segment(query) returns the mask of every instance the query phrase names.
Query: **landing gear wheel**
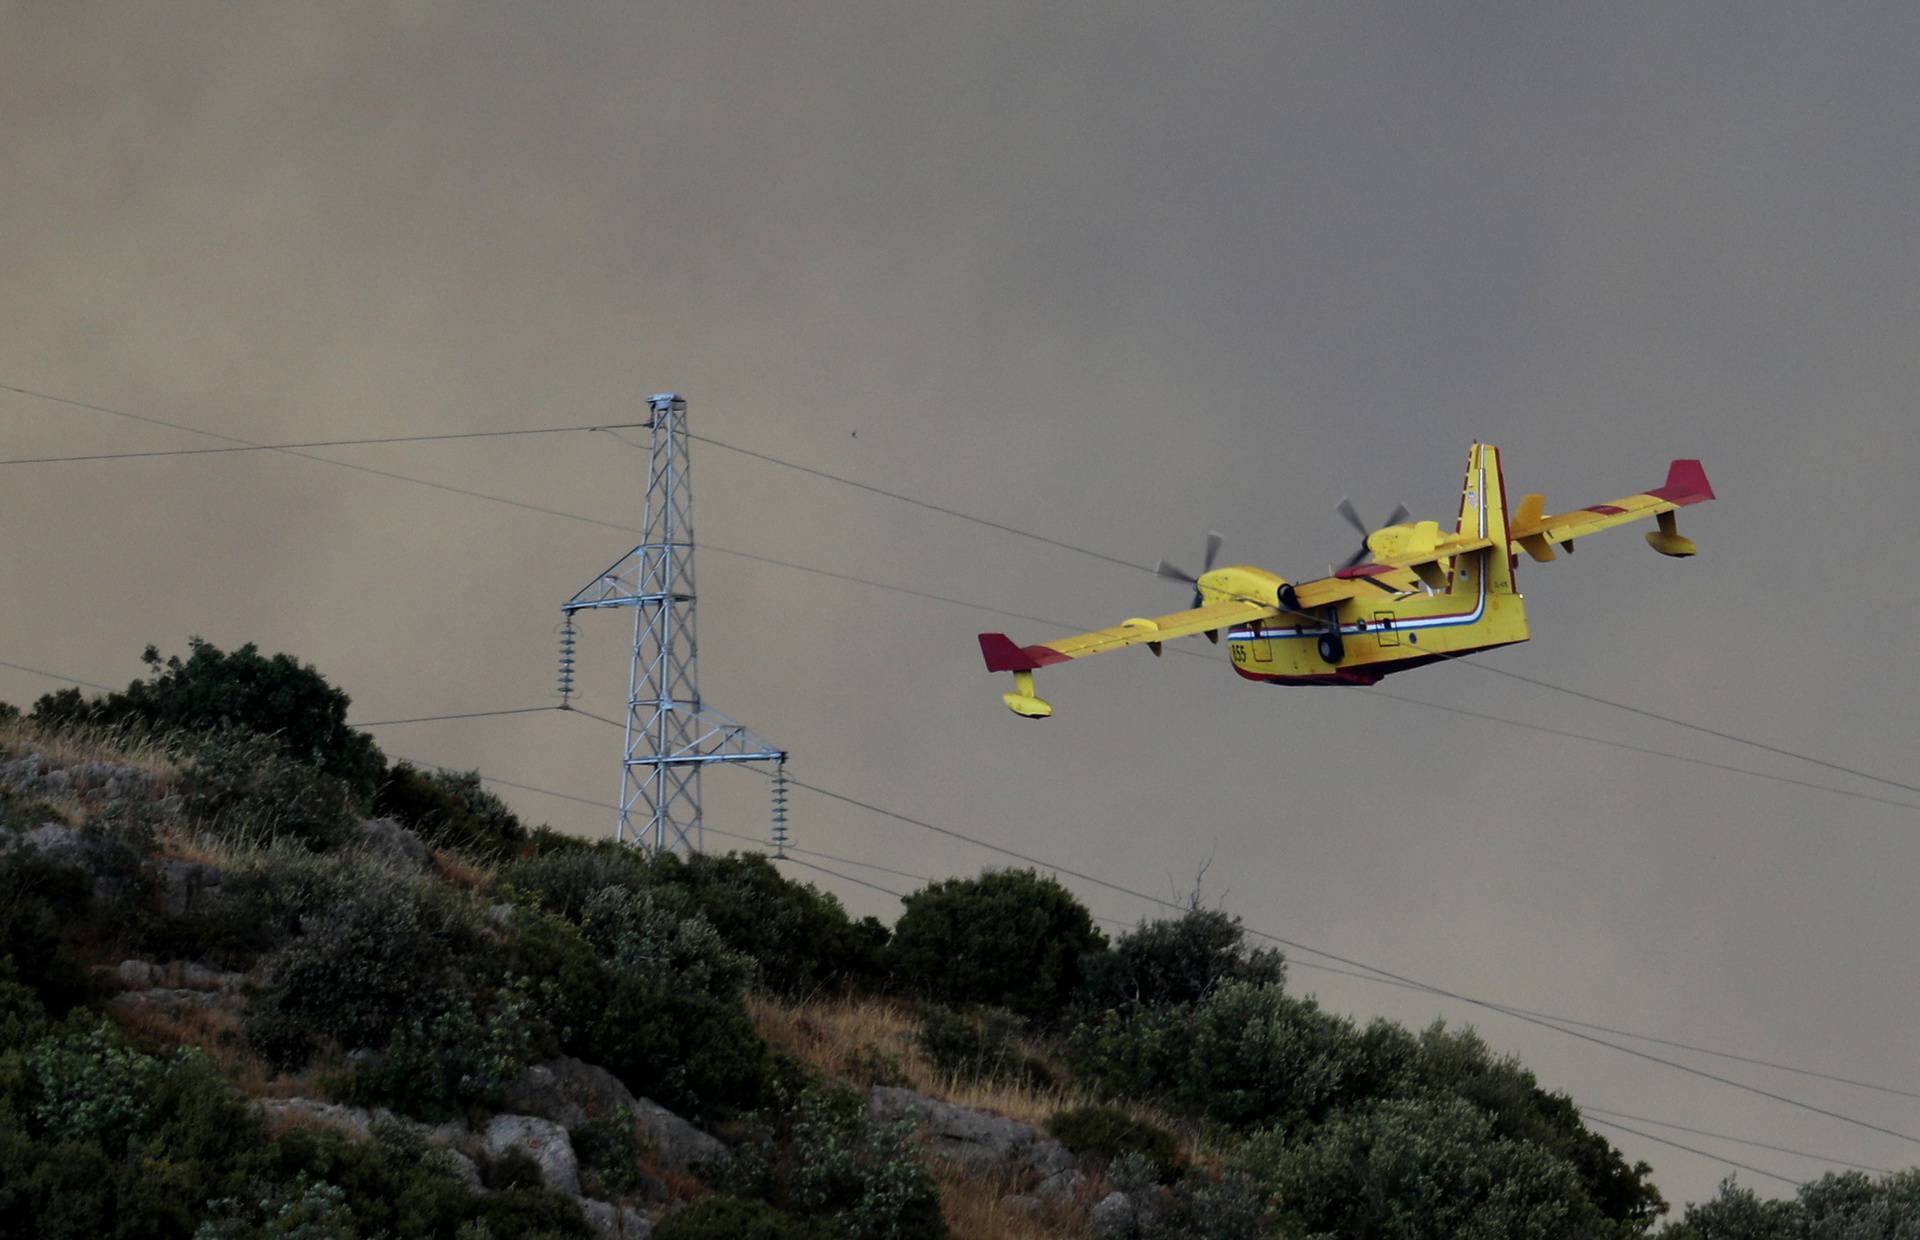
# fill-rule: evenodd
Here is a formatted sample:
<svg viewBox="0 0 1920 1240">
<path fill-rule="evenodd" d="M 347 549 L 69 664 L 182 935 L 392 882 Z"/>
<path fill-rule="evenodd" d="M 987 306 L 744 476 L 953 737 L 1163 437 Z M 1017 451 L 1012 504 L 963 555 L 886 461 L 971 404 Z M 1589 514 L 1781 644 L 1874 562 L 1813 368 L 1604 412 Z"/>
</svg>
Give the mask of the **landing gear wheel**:
<svg viewBox="0 0 1920 1240">
<path fill-rule="evenodd" d="M 1329 633 L 1321 636 L 1318 640 L 1318 651 L 1323 661 L 1331 665 L 1336 665 L 1344 658 L 1344 643 L 1339 633 Z"/>
</svg>

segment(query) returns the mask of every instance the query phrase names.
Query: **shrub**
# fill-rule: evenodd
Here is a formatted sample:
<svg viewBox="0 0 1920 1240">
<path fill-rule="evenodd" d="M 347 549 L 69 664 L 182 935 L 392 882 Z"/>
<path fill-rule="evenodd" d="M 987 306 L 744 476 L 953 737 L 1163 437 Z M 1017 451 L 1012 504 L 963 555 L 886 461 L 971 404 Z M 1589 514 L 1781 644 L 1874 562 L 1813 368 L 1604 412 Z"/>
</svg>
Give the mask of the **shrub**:
<svg viewBox="0 0 1920 1240">
<path fill-rule="evenodd" d="M 616 977 L 611 969 L 603 964 L 578 927 L 552 914 L 519 908 L 510 923 L 505 941 L 492 948 L 492 966 L 497 983 L 504 984 L 517 977 L 541 979 L 533 994 L 541 1020 L 561 1044 L 576 1044 L 603 1015 Z"/>
<path fill-rule="evenodd" d="M 1421 1088 L 1467 1101 L 1487 1117 L 1496 1136 L 1539 1146 L 1574 1167 L 1586 1192 L 1605 1217 L 1631 1226 L 1646 1227 L 1665 1211 L 1666 1204 L 1648 1178 L 1652 1169 L 1645 1163 L 1629 1164 L 1605 1138 L 1587 1129 L 1569 1097 L 1540 1090 L 1533 1074 L 1511 1056 L 1496 1056 L 1473 1029 L 1450 1030 L 1437 1021 L 1419 1035 L 1416 1060 L 1409 1067 Z"/>
<path fill-rule="evenodd" d="M 832 1240 L 836 1233 L 817 1221 L 796 1219 L 763 1202 L 723 1196 L 710 1196 L 701 1199 L 669 1215 L 652 1233 L 656 1240 Z"/>
<path fill-rule="evenodd" d="M 310 666 L 302 666 L 291 655 L 262 656 L 251 642 L 229 653 L 195 636 L 186 659 L 171 657 L 163 663 L 156 648 L 150 645 L 142 656 L 149 670 L 147 679 L 132 682 L 126 690 L 88 701 L 74 688 L 43 696 L 34 707 L 33 722 L 61 728 L 78 724 L 135 725 L 157 732 L 211 733 L 236 729 L 276 737 L 289 755 L 343 781 L 361 803 L 372 802 L 385 761 L 369 735 L 346 727 L 349 698 Z"/>
<path fill-rule="evenodd" d="M 1162 1177 L 1177 1168 L 1179 1161 L 1179 1146 L 1174 1134 L 1113 1107 L 1088 1106 L 1058 1111 L 1047 1120 L 1047 1130 L 1076 1154 L 1110 1161 L 1129 1154 L 1144 1158 L 1156 1168 Z"/>
<path fill-rule="evenodd" d="M 529 832 L 504 801 L 484 789 L 478 771 L 459 773 L 421 770 L 404 761 L 388 770 L 373 804 L 375 814 L 396 819 L 436 845 L 455 848 L 475 856 L 496 859 L 511 857 L 528 842 Z"/>
<path fill-rule="evenodd" d="M 1077 1073 L 1103 1095 L 1153 1098 L 1233 1127 L 1277 1126 L 1285 1130 L 1319 1120 L 1336 1107 L 1363 1095 L 1372 1075 L 1367 1046 L 1350 1022 L 1322 1011 L 1312 1000 L 1287 997 L 1277 987 L 1228 982 L 1201 1004 L 1108 1012 L 1097 1025 L 1079 1027 L 1069 1042 L 1069 1054 Z"/>
<path fill-rule="evenodd" d="M 28 1049 L 25 1062 L 39 1093 L 32 1114 L 55 1140 L 109 1143 L 124 1141 L 128 1133 L 145 1128 L 152 1104 L 149 1092 L 165 1070 L 161 1062 L 127 1047 L 104 1022 L 87 1031 L 50 1036 Z"/>
<path fill-rule="evenodd" d="M 1054 1085 L 1053 1075 L 1044 1063 L 1028 1055 L 1015 1041 L 1025 1024 L 1010 1013 L 989 1009 L 975 1019 L 940 1006 L 930 1006 L 924 1010 L 916 1040 L 931 1064 L 941 1072 L 961 1081 L 982 1079 L 1043 1089 Z"/>
<path fill-rule="evenodd" d="M 640 1191 L 647 1180 L 639 1165 L 649 1150 L 631 1113 L 622 1111 L 594 1117 L 570 1132 L 571 1141 L 583 1173 L 587 1194 L 603 1198 L 626 1196 Z"/>
<path fill-rule="evenodd" d="M 79 867 L 52 860 L 40 850 L 0 841 L 0 957 L 12 958 L 14 980 L 28 988 L 53 1015 L 59 1015 L 91 996 L 94 986 L 74 954 L 69 938 L 72 927 L 86 917 L 91 907 L 92 887 L 89 875 Z"/>
<path fill-rule="evenodd" d="M 742 1008 L 705 995 L 664 989 L 643 978 L 625 973 L 615 977 L 604 1009 L 571 1048 L 577 1056 L 613 1071 L 635 1094 L 651 1097 L 679 1113 L 712 1118 L 759 1105 L 767 1086 L 770 1068 L 765 1046 Z"/>
<path fill-rule="evenodd" d="M 537 855 L 505 865 L 500 872 L 500 885 L 507 896 L 516 902 L 578 923 L 589 899 L 606 887 L 639 887 L 647 885 L 647 863 L 644 854 L 632 847 L 606 842 L 583 847 L 541 851 Z"/>
<path fill-rule="evenodd" d="M 857 1240 L 910 1240 L 947 1236 L 938 1189 L 917 1154 L 911 1121 L 883 1125 L 871 1119 L 863 1095 L 810 1082 L 791 1094 L 779 1093 L 780 1108 L 759 1114 L 751 1121 L 752 1138 L 741 1143 L 723 1174 L 723 1188 L 732 1193 L 762 1197 L 787 1212 L 833 1222 L 831 1234 Z"/>
<path fill-rule="evenodd" d="M 1232 1160 L 1254 1179 L 1278 1209 L 1284 1234 L 1394 1235 L 1411 1240 L 1448 1240 L 1452 1237 L 1598 1239 L 1611 1231 L 1585 1196 L 1572 1169 L 1541 1148 L 1496 1137 L 1485 1116 L 1459 1099 L 1386 1101 L 1364 1111 L 1337 1114 L 1305 1139 L 1288 1140 L 1275 1130 L 1245 1145 Z"/>
<path fill-rule="evenodd" d="M 1090 955 L 1082 964 L 1084 976 L 1081 1003 L 1096 1011 L 1131 1003 L 1150 1006 L 1198 1002 L 1229 980 L 1278 985 L 1284 981 L 1284 959 L 1278 951 L 1246 949 L 1241 921 L 1219 910 L 1193 908 L 1177 918 L 1146 922 L 1122 936 L 1107 950 Z"/>
<path fill-rule="evenodd" d="M 259 844 L 278 839 L 292 840 L 315 852 L 337 849 L 359 839 L 360 815 L 347 784 L 291 757 L 273 737 L 230 731 L 198 741 L 186 750 L 180 786 L 187 813 L 240 842 Z"/>
<path fill-rule="evenodd" d="M 282 949 L 273 960 L 266 983 L 249 1008 L 246 1029 L 249 1042 L 267 1061 L 286 1069 L 306 1063 L 318 1039 L 333 1038 L 348 1049 L 382 1045 L 396 1025 L 430 1018 L 451 1007 L 456 993 L 455 958 L 467 935 L 443 894 L 390 888 L 346 898 L 321 915 L 313 926 Z"/>
<path fill-rule="evenodd" d="M 609 965 L 665 988 L 687 989 L 729 1001 L 740 998 L 753 971 L 754 961 L 727 949 L 717 932 L 700 915 L 682 916 L 652 889 L 609 886 L 595 893 L 587 902 L 580 918 L 583 934 Z"/>
<path fill-rule="evenodd" d="M 873 917 L 854 922 L 837 899 L 810 885 L 785 878 L 764 855 L 731 853 L 724 855 L 698 854 L 685 858 L 665 853 L 650 861 L 648 876 L 652 883 L 684 893 L 690 907 L 716 929 L 727 946 L 757 962 L 762 986 L 786 996 L 807 994 L 830 987 L 876 983 L 884 973 L 883 950 L 889 934 Z"/>
<path fill-rule="evenodd" d="M 362 1106 L 384 1106 L 424 1120 L 437 1121 L 454 1117 L 470 1106 L 497 1106 L 506 1088 L 524 1072 L 545 1034 L 525 985 L 497 992 L 483 1013 L 465 998 L 432 1018 L 411 1020 L 397 1028 L 380 1053 L 354 1069 L 345 1087 L 349 1100 Z"/>
<path fill-rule="evenodd" d="M 974 1003 L 1007 1008 L 1030 1018 L 1049 1019 L 1057 1016 L 1080 982 L 1080 958 L 1105 945 L 1088 912 L 1060 883 L 1029 870 L 988 871 L 977 878 L 938 881 L 907 897 L 889 949 L 896 974 L 911 990 L 946 1003 Z"/>
<path fill-rule="evenodd" d="M 409 900 L 418 876 L 402 874 L 381 858 L 358 851 L 318 855 L 290 841 L 281 840 L 224 863 L 219 886 L 207 891 L 188 914 L 164 922 L 165 952 L 175 958 L 202 959 L 224 968 L 247 969 L 259 956 L 284 946 L 336 905 L 351 901 Z"/>
</svg>

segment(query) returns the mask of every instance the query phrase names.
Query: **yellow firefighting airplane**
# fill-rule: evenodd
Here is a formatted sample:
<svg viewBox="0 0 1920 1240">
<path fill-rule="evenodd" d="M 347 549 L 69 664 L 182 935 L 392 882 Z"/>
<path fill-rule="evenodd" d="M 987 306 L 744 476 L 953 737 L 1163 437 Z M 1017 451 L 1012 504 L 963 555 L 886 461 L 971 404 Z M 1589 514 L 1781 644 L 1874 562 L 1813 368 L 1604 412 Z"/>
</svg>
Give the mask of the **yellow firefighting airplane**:
<svg viewBox="0 0 1920 1240">
<path fill-rule="evenodd" d="M 1470 454 L 1456 531 L 1445 535 L 1434 520 L 1406 524 L 1404 508 L 1371 534 L 1344 500 L 1340 509 L 1366 539 L 1360 551 L 1325 578 L 1294 584 L 1266 569 L 1243 565 L 1212 568 L 1222 540 L 1209 534 L 1204 571 L 1195 578 L 1162 561 L 1159 575 L 1193 585 L 1193 607 L 1156 618 L 1131 618 L 1112 628 L 1023 647 L 998 632 L 978 637 L 989 672 L 1012 671 L 1016 687 L 1002 698 L 1015 713 L 1034 719 L 1050 716 L 1052 705 L 1034 694 L 1034 672 L 1050 664 L 1143 644 L 1157 656 L 1167 640 L 1201 633 L 1216 644 L 1225 630 L 1233 669 L 1243 678 L 1277 684 L 1372 685 L 1386 675 L 1443 659 L 1526 641 L 1529 636 L 1523 597 L 1515 588 L 1516 546 L 1540 563 L 1555 559 L 1554 543 L 1571 553 L 1575 539 L 1645 517 L 1657 517 L 1658 528 L 1645 534 L 1649 544 L 1664 556 L 1692 556 L 1696 545 L 1676 531 L 1676 509 L 1716 498 L 1699 460 L 1674 460 L 1663 487 L 1617 500 L 1546 516 L 1543 495 L 1527 494 L 1510 517 L 1497 447 L 1476 443 Z"/>
</svg>

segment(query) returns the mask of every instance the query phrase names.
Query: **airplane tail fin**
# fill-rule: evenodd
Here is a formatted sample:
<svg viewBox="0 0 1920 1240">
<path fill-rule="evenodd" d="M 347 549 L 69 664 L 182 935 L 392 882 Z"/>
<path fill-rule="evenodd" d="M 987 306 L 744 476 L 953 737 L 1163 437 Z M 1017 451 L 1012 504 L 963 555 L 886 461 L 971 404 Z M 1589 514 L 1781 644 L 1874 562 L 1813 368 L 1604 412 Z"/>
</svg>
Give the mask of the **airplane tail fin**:
<svg viewBox="0 0 1920 1240">
<path fill-rule="evenodd" d="M 1471 450 L 1464 484 L 1457 532 L 1472 537 L 1486 537 L 1494 546 L 1484 553 L 1489 592 L 1515 594 L 1513 554 L 1509 534 L 1510 526 L 1499 449 L 1493 445 L 1476 443 Z"/>
</svg>

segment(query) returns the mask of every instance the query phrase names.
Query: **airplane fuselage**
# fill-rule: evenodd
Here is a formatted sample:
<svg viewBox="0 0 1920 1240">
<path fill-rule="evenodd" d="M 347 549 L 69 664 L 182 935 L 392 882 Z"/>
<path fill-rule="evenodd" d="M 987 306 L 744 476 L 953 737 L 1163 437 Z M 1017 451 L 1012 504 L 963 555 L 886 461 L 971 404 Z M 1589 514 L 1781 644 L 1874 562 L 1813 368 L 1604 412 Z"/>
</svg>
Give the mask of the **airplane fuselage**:
<svg viewBox="0 0 1920 1240">
<path fill-rule="evenodd" d="M 1377 601 L 1361 598 L 1342 603 L 1336 610 L 1339 644 L 1329 661 L 1331 625 L 1284 617 L 1234 627 L 1224 638 L 1234 670 L 1243 678 L 1281 684 L 1369 685 L 1390 674 L 1449 657 L 1525 641 L 1529 638 L 1523 595 L 1498 588 L 1489 589 L 1487 558 L 1500 553 L 1490 550 L 1463 558 L 1445 591 L 1396 598 L 1382 591 Z M 1504 579 L 1511 581 L 1511 563 Z"/>
</svg>

